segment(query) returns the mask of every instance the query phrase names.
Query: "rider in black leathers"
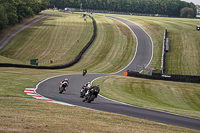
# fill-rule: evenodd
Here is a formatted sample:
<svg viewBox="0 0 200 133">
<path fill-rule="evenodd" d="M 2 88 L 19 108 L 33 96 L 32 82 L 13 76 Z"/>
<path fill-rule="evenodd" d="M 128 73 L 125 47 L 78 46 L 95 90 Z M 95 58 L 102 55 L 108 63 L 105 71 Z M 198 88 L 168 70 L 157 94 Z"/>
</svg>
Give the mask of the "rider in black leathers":
<svg viewBox="0 0 200 133">
<path fill-rule="evenodd" d="M 84 69 L 83 72 L 83 76 L 85 76 L 87 72 L 87 69 Z"/>
<path fill-rule="evenodd" d="M 88 95 L 89 94 L 91 89 L 96 89 L 100 91 L 99 86 L 100 85 L 98 85 L 90 87 L 85 95 Z M 97 95 L 99 94 L 95 95 L 96 99 L 97 97 Z"/>
</svg>

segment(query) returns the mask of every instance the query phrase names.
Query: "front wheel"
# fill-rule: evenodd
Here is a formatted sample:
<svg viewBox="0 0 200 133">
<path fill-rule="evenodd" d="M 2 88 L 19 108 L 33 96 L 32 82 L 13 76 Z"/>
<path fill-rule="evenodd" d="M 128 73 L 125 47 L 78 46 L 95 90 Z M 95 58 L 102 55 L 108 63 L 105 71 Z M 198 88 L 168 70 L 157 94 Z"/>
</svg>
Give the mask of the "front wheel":
<svg viewBox="0 0 200 133">
<path fill-rule="evenodd" d="M 83 72 L 83 76 L 85 76 L 85 74 L 87 73 Z"/>
<path fill-rule="evenodd" d="M 85 95 L 85 91 L 86 90 L 82 89 L 80 91 L 80 96 L 82 99 Z"/>
<path fill-rule="evenodd" d="M 59 88 L 59 93 L 61 93 L 61 95 L 64 90 L 64 87 L 60 87 L 62 88 Z"/>
<path fill-rule="evenodd" d="M 95 99 L 95 95 L 91 95 L 89 99 L 86 101 L 89 103 Z"/>
</svg>

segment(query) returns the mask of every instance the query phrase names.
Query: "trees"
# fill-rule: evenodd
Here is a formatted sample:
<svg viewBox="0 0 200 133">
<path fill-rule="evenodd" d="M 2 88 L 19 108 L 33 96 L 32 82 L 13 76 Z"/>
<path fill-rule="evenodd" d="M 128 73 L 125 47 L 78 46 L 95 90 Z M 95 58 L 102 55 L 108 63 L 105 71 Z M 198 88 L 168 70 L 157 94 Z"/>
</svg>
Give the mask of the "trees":
<svg viewBox="0 0 200 133">
<path fill-rule="evenodd" d="M 7 26 L 8 22 L 7 13 L 6 15 L 5 10 L 3 6 L 1 4 L 0 6 L 0 30 L 2 30 Z"/>
<path fill-rule="evenodd" d="M 27 17 L 32 16 L 33 16 L 33 12 L 32 8 L 31 8 L 27 6 L 19 5 L 17 9 L 18 22 L 19 21 L 20 21 L 26 17 L 29 16 Z"/>
<path fill-rule="evenodd" d="M 17 12 L 16 4 L 15 1 L 11 0 L 6 0 L 8 1 L 1 1 L 1 3 L 0 3 L 4 8 L 4 12 L 7 16 L 8 22 L 9 25 L 13 25 L 14 24 L 18 21 L 16 12 Z"/>
<path fill-rule="evenodd" d="M 180 16 L 179 3 L 178 4 L 179 0 L 168 0 L 166 3 L 166 14 L 170 16 L 179 17 Z"/>
<path fill-rule="evenodd" d="M 181 9 L 180 14 L 181 12 L 180 17 L 187 18 L 193 18 L 195 15 L 194 10 L 191 8 L 185 7 Z"/>
<path fill-rule="evenodd" d="M 49 7 L 50 2 L 49 4 L 49 0 L 41 0 L 41 10 L 45 10 L 47 7 L 48 5 Z"/>
<path fill-rule="evenodd" d="M 4 29 L 7 25 L 13 25 L 17 22 L 22 20 L 24 18 L 30 16 L 34 16 L 32 15 L 37 14 L 46 8 L 49 4 L 49 0 L 0 0 L 0 30 Z"/>
<path fill-rule="evenodd" d="M 55 6 L 60 9 L 64 9 L 66 7 L 80 8 L 80 4 L 82 4 L 82 8 L 85 9 L 96 9 L 101 10 L 116 11 L 125 12 L 140 13 L 157 14 L 162 14 L 167 15 L 173 17 L 180 17 L 180 10 L 185 7 L 188 7 L 193 9 L 195 14 L 196 12 L 196 7 L 193 3 L 189 3 L 179 0 L 50 0 L 50 3 L 52 5 L 48 7 L 52 8 Z"/>
</svg>

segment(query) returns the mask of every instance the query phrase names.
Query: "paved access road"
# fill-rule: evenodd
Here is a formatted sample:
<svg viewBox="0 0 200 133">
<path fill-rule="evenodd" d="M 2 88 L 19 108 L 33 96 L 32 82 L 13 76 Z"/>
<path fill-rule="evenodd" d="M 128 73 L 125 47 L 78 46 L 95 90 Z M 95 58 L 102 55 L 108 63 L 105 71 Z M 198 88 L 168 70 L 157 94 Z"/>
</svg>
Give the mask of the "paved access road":
<svg viewBox="0 0 200 133">
<path fill-rule="evenodd" d="M 42 16 L 32 20 L 32 21 L 29 22 L 24 25 L 21 26 L 11 32 L 0 41 L 0 50 L 4 48 L 11 39 L 17 34 L 28 27 L 32 24 L 35 23 L 40 20 L 45 18 L 46 17 L 50 15 L 48 14 L 44 13 L 43 12 L 44 16 Z"/>
<path fill-rule="evenodd" d="M 83 78 L 82 74 L 76 74 L 72 75 L 66 75 L 54 77 L 42 81 L 36 85 L 36 89 L 35 91 L 37 94 L 53 100 L 68 103 L 74 105 L 92 109 L 97 110 L 105 111 L 115 113 L 126 115 L 138 118 L 159 122 L 161 123 L 175 125 L 195 129 L 200 130 L 200 120 L 198 119 L 167 113 L 159 111 L 142 108 L 129 105 L 110 100 L 106 98 L 100 96 L 92 102 L 88 103 L 82 102 L 82 99 L 80 97 L 80 90 L 82 86 L 86 83 L 95 79 L 102 76 L 110 76 L 107 74 L 87 74 Z M 136 36 L 138 44 L 137 51 L 133 60 L 128 66 L 121 71 L 114 74 L 109 75 L 122 75 L 124 71 L 136 69 L 135 68 L 136 65 L 142 65 L 147 64 L 151 61 L 152 55 L 152 43 L 151 39 L 145 31 L 135 24 L 129 21 L 120 18 L 112 17 L 112 18 L 122 22 L 128 26 L 129 26 Z M 70 79 L 69 80 L 69 88 L 63 94 L 59 94 L 58 88 L 61 81 L 66 78 Z M 138 73 L 142 68 L 137 68 Z"/>
</svg>

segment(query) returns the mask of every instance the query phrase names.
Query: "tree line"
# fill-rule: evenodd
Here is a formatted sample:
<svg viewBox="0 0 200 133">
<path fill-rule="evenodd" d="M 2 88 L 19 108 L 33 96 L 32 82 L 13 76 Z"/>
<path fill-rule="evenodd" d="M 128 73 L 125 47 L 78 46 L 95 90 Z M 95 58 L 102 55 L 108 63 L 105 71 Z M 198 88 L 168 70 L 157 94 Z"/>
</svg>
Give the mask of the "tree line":
<svg viewBox="0 0 200 133">
<path fill-rule="evenodd" d="M 56 7 L 60 9 L 64 9 L 65 7 L 80 8 L 81 3 L 82 4 L 82 8 L 85 9 L 94 9 L 101 10 L 118 11 L 122 12 L 139 13 L 158 14 L 169 15 L 167 16 L 174 17 L 180 17 L 181 13 L 180 14 L 181 9 L 186 7 L 192 9 L 193 11 L 193 15 L 191 16 L 195 17 L 196 15 L 196 7 L 193 3 L 189 3 L 184 1 L 176 0 L 50 0 L 50 6 L 48 7 L 52 8 Z"/>
<path fill-rule="evenodd" d="M 48 8 L 52 8 L 56 7 L 59 9 L 63 9 L 67 7 L 74 8 L 80 8 L 80 6 L 84 9 L 95 9 L 100 10 L 117 11 L 121 12 L 140 13 L 156 14 L 167 15 L 171 17 L 195 17 L 197 12 L 196 7 L 193 3 L 189 3 L 184 1 L 176 0 L 0 0 L 0 31 L 7 27 L 9 25 L 13 25 L 20 21 L 24 18 L 37 14 L 48 7 Z"/>
<path fill-rule="evenodd" d="M 35 15 L 33 14 L 38 14 L 42 10 L 46 9 L 49 4 L 49 0 L 0 0 L 0 31 L 4 29 L 9 25 L 13 25 L 20 21 L 24 18 L 31 16 Z"/>
</svg>

